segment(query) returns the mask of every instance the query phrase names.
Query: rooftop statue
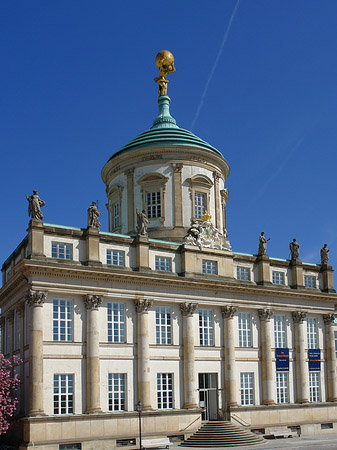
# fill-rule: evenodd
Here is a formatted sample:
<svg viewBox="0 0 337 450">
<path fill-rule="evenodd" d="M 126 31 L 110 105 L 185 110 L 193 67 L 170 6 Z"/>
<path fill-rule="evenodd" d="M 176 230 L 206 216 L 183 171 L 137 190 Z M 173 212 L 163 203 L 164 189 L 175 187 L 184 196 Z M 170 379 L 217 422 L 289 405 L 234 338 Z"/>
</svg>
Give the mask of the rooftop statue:
<svg viewBox="0 0 337 450">
<path fill-rule="evenodd" d="M 99 212 L 96 205 L 97 204 L 94 200 L 88 209 L 88 227 L 96 228 L 98 229 L 99 228 L 101 224 L 98 220 L 98 217 L 102 215 L 103 214 Z"/>
<path fill-rule="evenodd" d="M 145 210 L 141 211 L 140 212 L 137 208 L 136 210 L 137 218 L 137 235 L 140 236 L 147 236 L 147 232 L 149 221 L 146 215 L 146 214 Z"/>
<path fill-rule="evenodd" d="M 298 243 L 295 238 L 294 238 L 292 242 L 289 245 L 290 250 L 291 254 L 291 260 L 294 261 L 298 260 L 299 258 L 299 249 L 300 245 Z"/>
<path fill-rule="evenodd" d="M 166 77 L 168 73 L 176 72 L 174 65 L 174 58 L 171 52 L 167 50 L 161 50 L 157 55 L 155 61 L 156 65 L 159 70 L 159 77 L 154 78 L 154 81 L 158 83 L 158 96 L 167 95 L 167 87 L 168 81 Z"/>
<path fill-rule="evenodd" d="M 261 234 L 259 238 L 258 254 L 259 255 L 257 256 L 266 255 L 267 246 L 267 242 L 271 239 L 270 238 L 266 239 L 264 235 L 264 232 L 261 232 Z"/>
<path fill-rule="evenodd" d="M 28 210 L 28 214 L 32 219 L 43 220 L 43 215 L 41 211 L 41 207 L 45 206 L 45 202 L 39 198 L 37 190 L 33 190 L 33 196 L 32 194 L 29 198 L 27 194 L 26 193 L 26 197 L 29 203 Z"/>
<path fill-rule="evenodd" d="M 323 248 L 320 251 L 321 261 L 321 265 L 328 264 L 329 260 L 329 249 L 327 248 L 327 244 L 324 244 Z"/>
</svg>

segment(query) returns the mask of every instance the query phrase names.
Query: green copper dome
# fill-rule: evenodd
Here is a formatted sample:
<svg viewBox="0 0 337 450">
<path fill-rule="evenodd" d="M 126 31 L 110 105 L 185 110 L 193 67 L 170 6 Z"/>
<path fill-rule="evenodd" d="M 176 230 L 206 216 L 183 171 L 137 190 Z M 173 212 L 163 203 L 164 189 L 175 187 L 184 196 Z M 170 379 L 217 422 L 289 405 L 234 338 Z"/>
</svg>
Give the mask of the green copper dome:
<svg viewBox="0 0 337 450">
<path fill-rule="evenodd" d="M 140 134 L 114 154 L 110 159 L 124 152 L 138 148 L 157 145 L 181 145 L 197 147 L 214 152 L 221 156 L 223 155 L 218 150 L 189 131 L 178 127 L 174 118 L 170 114 L 169 109 L 170 97 L 162 95 L 158 98 L 159 108 L 159 114 L 153 123 L 153 126 L 148 130 Z"/>
</svg>

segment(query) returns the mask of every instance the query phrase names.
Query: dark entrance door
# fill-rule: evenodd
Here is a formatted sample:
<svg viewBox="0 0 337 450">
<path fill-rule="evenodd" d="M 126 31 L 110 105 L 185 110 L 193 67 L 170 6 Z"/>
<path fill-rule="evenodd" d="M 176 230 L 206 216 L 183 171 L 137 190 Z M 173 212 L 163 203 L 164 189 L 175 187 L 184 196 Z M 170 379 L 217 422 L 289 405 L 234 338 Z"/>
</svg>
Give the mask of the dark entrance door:
<svg viewBox="0 0 337 450">
<path fill-rule="evenodd" d="M 212 420 L 218 420 L 218 378 L 217 373 L 199 373 L 199 404 L 202 409 L 203 407 L 202 419 L 203 421 Z"/>
</svg>

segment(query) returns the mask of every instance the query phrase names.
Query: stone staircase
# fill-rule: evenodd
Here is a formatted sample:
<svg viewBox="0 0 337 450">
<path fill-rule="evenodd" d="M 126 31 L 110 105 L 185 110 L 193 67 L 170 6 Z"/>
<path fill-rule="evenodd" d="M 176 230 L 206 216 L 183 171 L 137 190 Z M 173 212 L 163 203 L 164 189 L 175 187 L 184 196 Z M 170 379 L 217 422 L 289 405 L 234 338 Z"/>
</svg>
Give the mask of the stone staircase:
<svg viewBox="0 0 337 450">
<path fill-rule="evenodd" d="M 191 436 L 185 441 L 180 444 L 180 446 L 189 447 L 222 447 L 239 446 L 258 445 L 266 442 L 264 438 L 240 427 L 235 425 L 228 421 L 212 421 L 204 424 Z"/>
</svg>

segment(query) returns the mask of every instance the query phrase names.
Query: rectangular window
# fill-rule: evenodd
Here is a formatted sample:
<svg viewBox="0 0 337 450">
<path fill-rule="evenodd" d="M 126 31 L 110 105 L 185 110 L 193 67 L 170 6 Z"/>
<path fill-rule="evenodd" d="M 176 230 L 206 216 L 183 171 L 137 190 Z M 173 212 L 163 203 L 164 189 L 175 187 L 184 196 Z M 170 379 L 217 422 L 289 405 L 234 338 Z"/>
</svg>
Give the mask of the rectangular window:
<svg viewBox="0 0 337 450">
<path fill-rule="evenodd" d="M 73 374 L 54 374 L 54 414 L 73 414 Z"/>
<path fill-rule="evenodd" d="M 241 405 L 243 406 L 247 406 L 254 405 L 254 374 L 252 373 L 240 373 L 240 387 Z"/>
<path fill-rule="evenodd" d="M 315 318 L 313 318 L 309 317 L 308 319 L 307 317 L 307 333 L 308 345 L 308 349 L 317 349 L 318 347 L 318 339 L 317 326 L 317 322 Z"/>
<path fill-rule="evenodd" d="M 113 228 L 118 228 L 120 225 L 120 204 L 119 202 L 115 202 L 112 207 L 113 219 Z"/>
<path fill-rule="evenodd" d="M 206 260 L 202 260 L 202 273 L 205 274 L 209 274 L 216 275 L 217 273 L 217 261 Z"/>
<path fill-rule="evenodd" d="M 77 444 L 69 444 L 59 445 L 59 450 L 81 450 L 82 448 L 80 443 L 75 443 Z"/>
<path fill-rule="evenodd" d="M 315 276 L 311 276 L 305 275 L 304 278 L 305 284 L 305 288 L 315 289 L 316 287 L 316 278 Z"/>
<path fill-rule="evenodd" d="M 283 315 L 274 315 L 274 332 L 275 348 L 285 348 L 286 346 L 286 331 L 285 316 Z"/>
<path fill-rule="evenodd" d="M 155 308 L 156 318 L 156 344 L 172 344 L 171 316 L 171 310 L 169 307 L 165 307 L 161 306 Z"/>
<path fill-rule="evenodd" d="M 240 280 L 246 281 L 250 281 L 250 268 L 247 267 L 237 266 L 237 279 Z"/>
<path fill-rule="evenodd" d="M 319 402 L 320 400 L 320 373 L 318 372 L 309 372 L 309 386 L 310 398 L 310 402 Z"/>
<path fill-rule="evenodd" d="M 169 373 L 157 373 L 157 405 L 158 409 L 173 409 L 173 374 Z"/>
<path fill-rule="evenodd" d="M 125 378 L 125 374 L 108 373 L 108 411 L 125 411 L 126 399 Z"/>
<path fill-rule="evenodd" d="M 107 264 L 110 265 L 125 266 L 125 252 L 123 251 L 117 250 L 113 250 L 107 249 Z"/>
<path fill-rule="evenodd" d="M 280 285 L 284 285 L 285 283 L 285 276 L 284 272 L 280 272 L 274 271 L 272 273 L 272 283 L 275 284 Z"/>
<path fill-rule="evenodd" d="M 168 257 L 165 257 L 156 255 L 155 258 L 155 270 L 164 271 L 172 271 L 172 258 Z"/>
<path fill-rule="evenodd" d="M 72 341 L 73 337 L 73 322 L 72 301 L 64 299 L 53 299 L 53 341 Z"/>
<path fill-rule="evenodd" d="M 206 211 L 207 198 L 205 193 L 195 192 L 195 205 L 194 203 L 195 211 L 195 218 L 199 218 L 199 220 Z"/>
<path fill-rule="evenodd" d="M 154 218 L 161 217 L 161 196 L 160 191 L 156 192 L 150 192 L 146 193 L 146 203 L 147 217 L 150 218 Z"/>
<path fill-rule="evenodd" d="M 251 317 L 250 313 L 240 313 L 242 312 L 238 313 L 238 320 L 239 342 L 239 347 L 250 347 L 252 346 L 251 337 Z"/>
<path fill-rule="evenodd" d="M 277 372 L 276 374 L 276 378 L 277 398 L 277 403 L 289 403 L 288 392 L 288 373 L 284 372 Z"/>
<path fill-rule="evenodd" d="M 63 243 L 59 242 L 52 242 L 52 258 L 56 258 L 63 259 L 71 260 L 72 258 L 72 244 Z"/>
<path fill-rule="evenodd" d="M 336 356 L 337 358 L 337 331 L 334 331 L 335 342 L 335 346 Z"/>
<path fill-rule="evenodd" d="M 108 337 L 108 342 L 121 343 L 125 342 L 125 307 L 123 303 L 107 303 L 107 315 Z"/>
<path fill-rule="evenodd" d="M 212 346 L 214 345 L 213 338 L 213 311 L 211 310 L 210 310 L 203 309 L 199 310 L 199 327 L 200 345 L 208 346 Z"/>
</svg>

